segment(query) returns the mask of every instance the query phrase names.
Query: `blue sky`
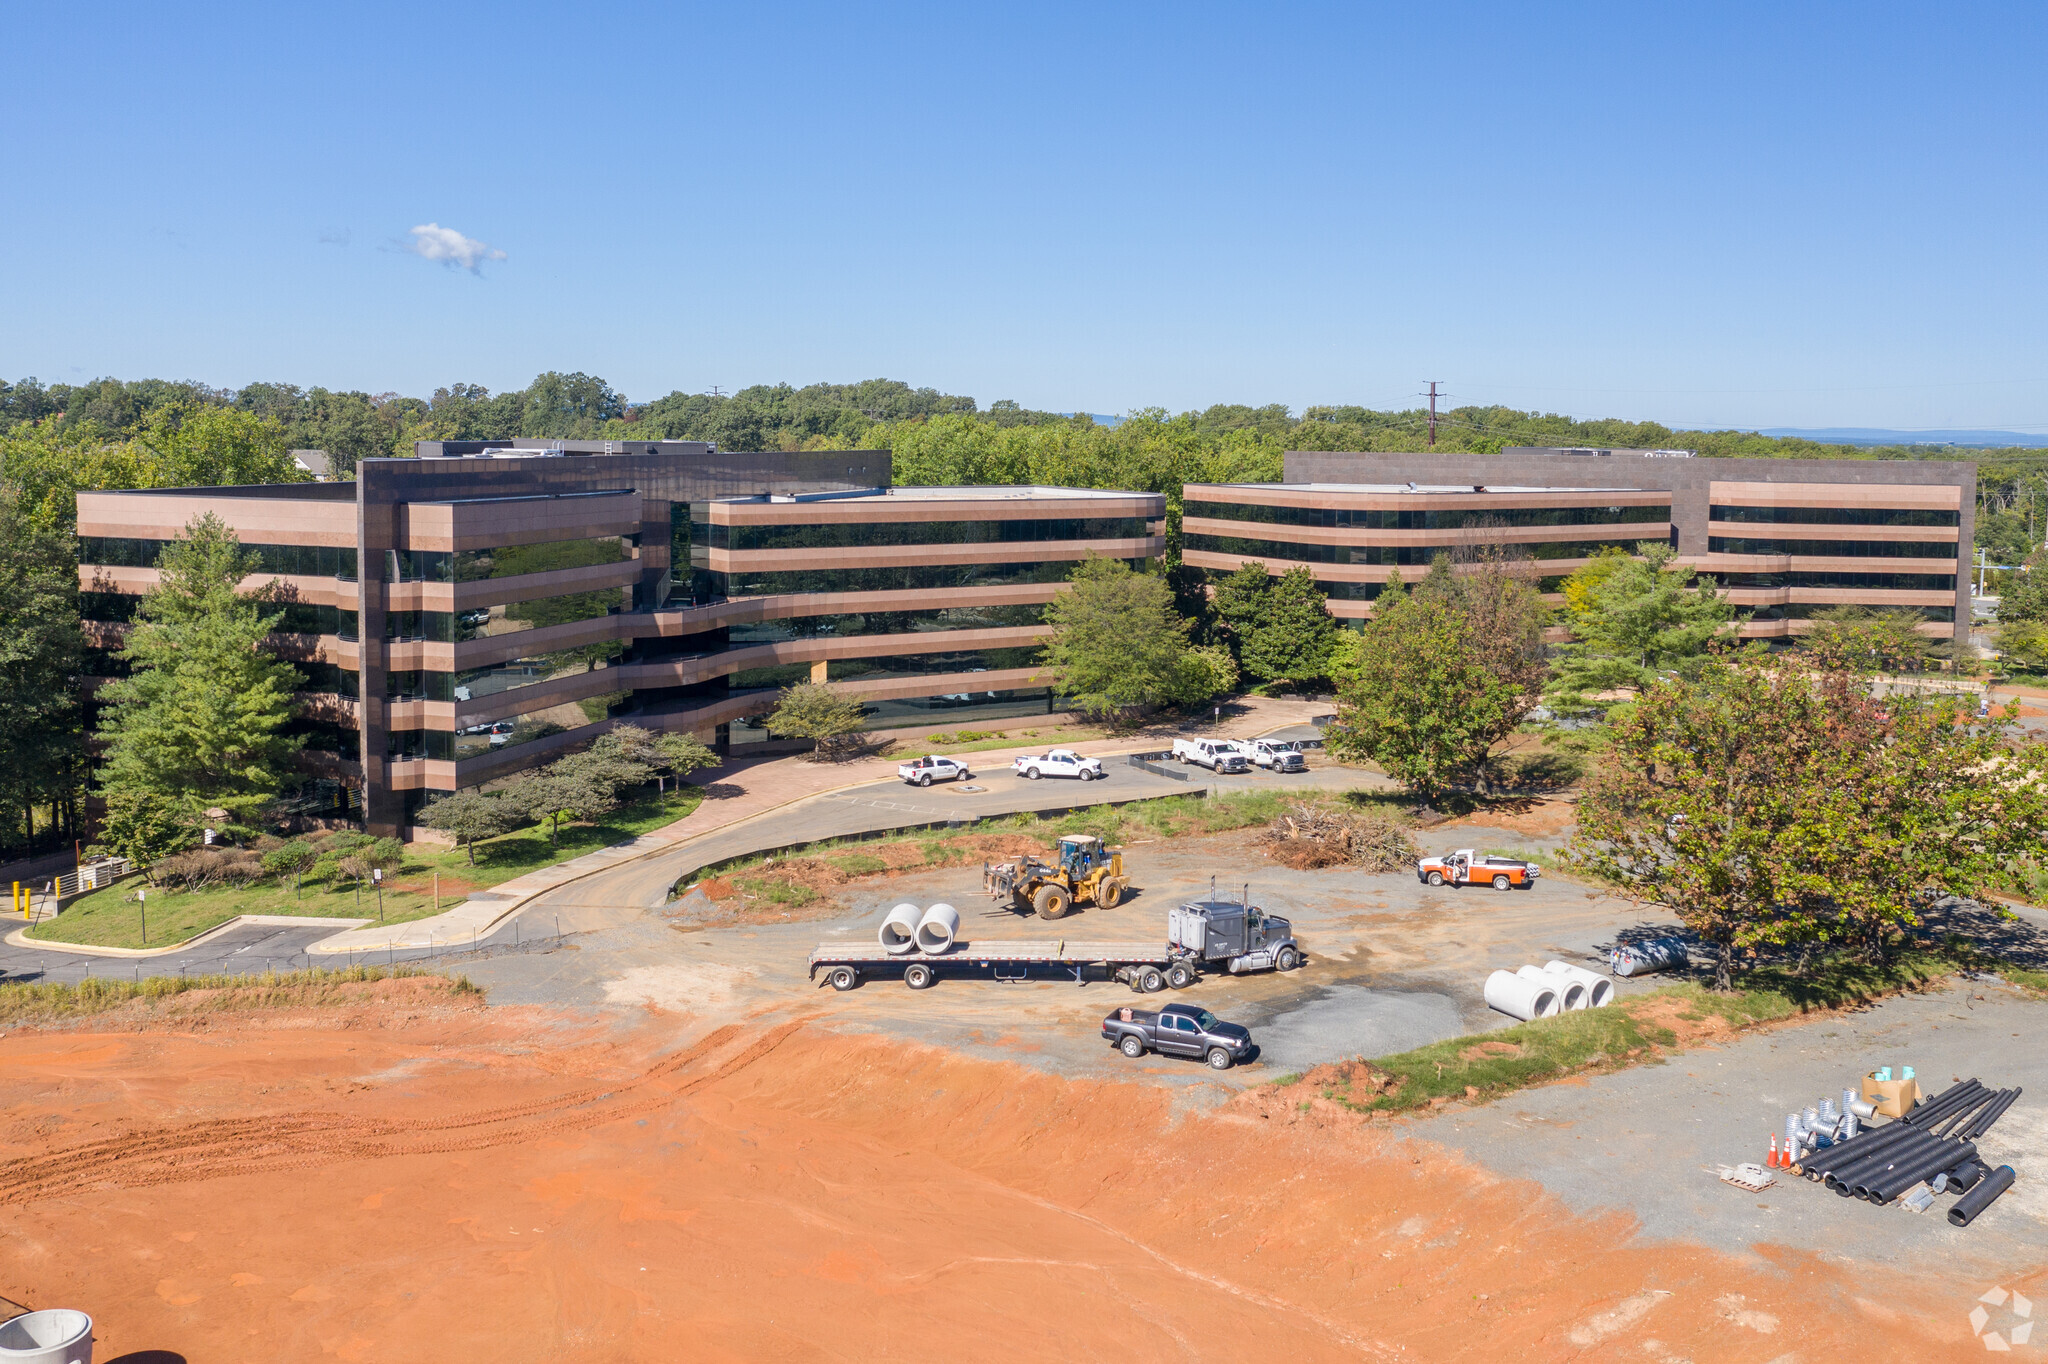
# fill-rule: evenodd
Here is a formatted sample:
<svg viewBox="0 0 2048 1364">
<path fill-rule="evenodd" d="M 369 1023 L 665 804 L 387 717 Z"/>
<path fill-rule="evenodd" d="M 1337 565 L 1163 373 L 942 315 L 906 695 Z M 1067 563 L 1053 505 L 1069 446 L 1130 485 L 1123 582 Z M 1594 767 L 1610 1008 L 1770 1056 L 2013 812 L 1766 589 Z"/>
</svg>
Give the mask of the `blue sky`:
<svg viewBox="0 0 2048 1364">
<path fill-rule="evenodd" d="M 2048 427 L 2042 71 L 2048 11 L 2039 5 L 1131 5 L 30 6 L 1 9 L 0 125 L 10 129 L 12 195 L 0 222 L 0 376 L 177 376 L 229 387 L 259 379 L 422 394 L 451 381 L 517 388 L 545 368 L 594 372 L 636 399 L 717 386 L 888 377 L 1027 406 L 1107 412 L 1228 402 L 1405 406 L 1433 378 L 1460 402 L 1743 426 Z M 406 250 L 427 223 L 504 254 L 468 269 Z"/>
</svg>

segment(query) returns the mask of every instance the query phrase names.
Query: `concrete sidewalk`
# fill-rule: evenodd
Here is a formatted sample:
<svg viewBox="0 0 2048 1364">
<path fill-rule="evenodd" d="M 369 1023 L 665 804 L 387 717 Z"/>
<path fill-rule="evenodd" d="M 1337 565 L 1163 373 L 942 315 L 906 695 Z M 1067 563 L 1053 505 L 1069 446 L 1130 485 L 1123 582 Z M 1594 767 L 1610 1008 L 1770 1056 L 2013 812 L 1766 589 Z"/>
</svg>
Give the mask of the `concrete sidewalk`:
<svg viewBox="0 0 2048 1364">
<path fill-rule="evenodd" d="M 394 925 L 374 925 L 339 933 L 312 945 L 313 954 L 339 955 L 397 948 L 424 948 L 481 941 L 498 925 L 543 894 L 649 857 L 676 851 L 704 835 L 722 832 L 819 796 L 896 779 L 897 758 L 873 757 L 841 763 L 819 763 L 792 756 L 726 765 L 703 775 L 706 799 L 683 820 L 611 847 L 531 872 L 482 891 L 441 915 Z M 1247 738 L 1300 725 L 1329 712 L 1328 703 L 1249 696 L 1227 705 L 1222 719 L 1199 724 L 1147 727 L 1131 735 L 1058 745 L 1088 756 L 1110 756 L 1163 748 L 1174 734 L 1211 733 Z M 979 771 L 1007 773 L 1014 757 L 1043 751 L 1044 745 L 1024 744 L 961 755 Z M 1016 800 L 974 802 L 984 809 L 959 814 L 973 818 L 1062 804 L 1041 792 L 1018 792 Z M 1096 787 L 1082 787 L 1089 799 L 1114 800 L 1125 797 Z M 740 850 L 722 851 L 713 860 L 744 854 L 743 840 L 719 840 Z M 799 840 L 774 833 L 759 841 L 765 848 Z M 1146 795 L 1165 795 L 1189 788 L 1162 783 Z M 941 813 L 921 819 L 910 813 L 897 821 L 906 825 L 949 816 Z M 1077 792 L 1067 804 L 1089 803 Z"/>
</svg>

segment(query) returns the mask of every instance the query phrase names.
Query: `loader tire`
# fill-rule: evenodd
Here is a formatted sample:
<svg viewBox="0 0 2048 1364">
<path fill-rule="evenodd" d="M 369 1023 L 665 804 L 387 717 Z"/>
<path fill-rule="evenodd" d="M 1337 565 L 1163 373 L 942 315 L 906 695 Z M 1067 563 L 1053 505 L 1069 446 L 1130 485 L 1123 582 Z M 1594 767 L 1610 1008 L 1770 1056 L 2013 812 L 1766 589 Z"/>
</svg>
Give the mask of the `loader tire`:
<svg viewBox="0 0 2048 1364">
<path fill-rule="evenodd" d="M 1040 888 L 1034 898 L 1034 907 L 1040 918 L 1055 920 L 1064 916 L 1072 906 L 1072 900 L 1066 890 L 1058 886 L 1048 885 Z"/>
<path fill-rule="evenodd" d="M 1124 885 L 1117 878 L 1106 878 L 1098 887 L 1096 898 L 1098 906 L 1104 909 L 1113 909 L 1121 902 L 1124 892 Z"/>
</svg>

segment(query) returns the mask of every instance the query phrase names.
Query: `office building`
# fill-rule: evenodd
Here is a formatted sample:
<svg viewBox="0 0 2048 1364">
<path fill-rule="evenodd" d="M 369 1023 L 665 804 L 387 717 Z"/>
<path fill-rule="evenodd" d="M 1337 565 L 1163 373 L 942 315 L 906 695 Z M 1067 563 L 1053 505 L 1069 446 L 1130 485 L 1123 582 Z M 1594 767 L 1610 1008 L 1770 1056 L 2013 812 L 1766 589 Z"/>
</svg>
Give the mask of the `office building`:
<svg viewBox="0 0 2048 1364">
<path fill-rule="evenodd" d="M 967 723 L 1052 709 L 1050 681 L 1034 664 L 1044 608 L 1077 561 L 1096 554 L 1140 564 L 1162 552 L 1164 503 L 1160 495 L 1053 488 L 893 488 L 887 451 L 725 453 L 701 442 L 420 442 L 416 459 L 363 460 L 354 482 L 79 493 L 82 603 L 93 645 L 107 650 L 156 578 L 156 555 L 200 513 L 217 513 L 261 560 L 250 590 L 276 580 L 281 594 L 280 649 L 308 678 L 301 719 L 310 770 L 359 807 L 372 832 L 401 828 L 432 795 L 501 778 L 579 746 L 621 719 L 659 731 L 694 733 L 730 753 L 771 739 L 760 721 L 784 684 L 823 681 L 861 700 L 874 727 Z"/>
<path fill-rule="evenodd" d="M 1968 462 L 1695 458 L 1685 451 L 1516 450 L 1500 454 L 1287 452 L 1282 484 L 1187 485 L 1182 526 L 1184 562 L 1217 576 L 1257 559 L 1275 574 L 1305 564 L 1329 594 L 1334 615 L 1359 623 L 1392 572 L 1412 582 L 1439 552 L 1468 560 L 1488 547 L 1529 558 L 1546 592 L 1602 548 L 1663 540 L 1682 563 L 1712 577 L 1748 618 L 1740 633 L 1749 638 L 1787 638 L 1808 629 L 1814 612 L 1848 604 L 1914 612 L 1921 634 L 1968 645 L 1969 555 L 1974 533 L 1976 467 Z"/>
</svg>

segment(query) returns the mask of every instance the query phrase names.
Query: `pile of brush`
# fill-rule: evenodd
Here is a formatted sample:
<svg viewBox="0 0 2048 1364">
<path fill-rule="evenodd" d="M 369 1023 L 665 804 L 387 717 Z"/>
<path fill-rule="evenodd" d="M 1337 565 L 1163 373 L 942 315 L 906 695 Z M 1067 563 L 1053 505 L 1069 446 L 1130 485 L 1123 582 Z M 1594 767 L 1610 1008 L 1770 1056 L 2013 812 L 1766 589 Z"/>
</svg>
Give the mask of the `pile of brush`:
<svg viewBox="0 0 2048 1364">
<path fill-rule="evenodd" d="M 1259 840 L 1275 860 L 1299 871 L 1349 864 L 1374 873 L 1412 867 L 1418 851 L 1404 828 L 1386 815 L 1374 813 L 1345 814 L 1307 803 L 1292 806 L 1269 826 Z"/>
</svg>

